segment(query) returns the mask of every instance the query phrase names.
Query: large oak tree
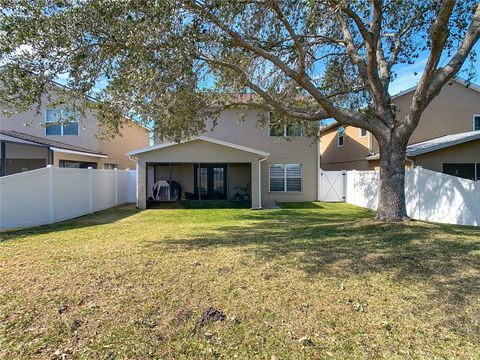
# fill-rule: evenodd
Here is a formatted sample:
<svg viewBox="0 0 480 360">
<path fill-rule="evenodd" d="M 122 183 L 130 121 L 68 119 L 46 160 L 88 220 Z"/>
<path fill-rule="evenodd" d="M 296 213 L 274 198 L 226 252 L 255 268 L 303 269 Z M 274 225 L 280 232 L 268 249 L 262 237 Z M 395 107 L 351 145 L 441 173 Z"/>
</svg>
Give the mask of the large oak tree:
<svg viewBox="0 0 480 360">
<path fill-rule="evenodd" d="M 277 0 L 55 0 L 0 0 L 0 61 L 7 66 L 1 74 L 0 105 L 13 111 L 22 111 L 38 102 L 45 91 L 57 92 L 56 101 L 73 102 L 77 108 L 95 107 L 104 123 L 114 130 L 121 126 L 122 115 L 128 115 L 152 124 L 161 136 L 178 140 L 190 137 L 203 130 L 211 111 L 226 108 L 257 108 L 275 112 L 278 126 L 299 122 L 312 136 L 318 136 L 318 122 L 331 117 L 342 124 L 364 128 L 374 135 L 380 145 L 380 199 L 377 217 L 386 220 L 401 220 L 406 218 L 404 187 L 404 166 L 407 143 L 424 110 L 469 59 L 474 62 L 474 47 L 480 35 L 480 10 L 476 1 L 434 0 Z M 424 57 L 426 61 L 409 109 L 400 117 L 392 103 L 389 88 L 399 66 L 414 63 Z M 68 75 L 68 90 L 49 86 L 52 80 Z M 100 100 L 92 104 L 85 95 L 94 95 Z M 229 96 L 249 93 L 256 96 Z"/>
</svg>

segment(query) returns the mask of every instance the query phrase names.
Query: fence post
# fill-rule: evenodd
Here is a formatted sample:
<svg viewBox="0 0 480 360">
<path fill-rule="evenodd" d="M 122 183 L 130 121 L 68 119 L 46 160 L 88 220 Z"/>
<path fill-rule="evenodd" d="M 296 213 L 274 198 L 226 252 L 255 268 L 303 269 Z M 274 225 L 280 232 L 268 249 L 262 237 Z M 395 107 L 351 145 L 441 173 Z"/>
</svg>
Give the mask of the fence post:
<svg viewBox="0 0 480 360">
<path fill-rule="evenodd" d="M 118 169 L 116 168 L 114 168 L 115 176 L 115 206 L 118 206 Z"/>
<path fill-rule="evenodd" d="M 89 206 L 90 214 L 94 213 L 93 212 L 93 167 L 88 167 L 89 175 Z"/>
<path fill-rule="evenodd" d="M 420 166 L 418 166 L 414 168 L 415 170 L 415 188 L 417 192 L 417 197 L 416 195 L 417 202 L 417 206 L 418 212 L 417 219 L 420 220 L 421 220 L 421 191 L 420 186 L 421 188 L 420 179 L 420 174 L 422 167 Z"/>
<path fill-rule="evenodd" d="M 55 220 L 54 205 L 54 170 L 53 165 L 49 164 L 47 167 L 48 174 L 49 180 L 49 211 L 50 223 L 53 224 Z"/>
<path fill-rule="evenodd" d="M 342 199 L 344 203 L 347 203 L 347 191 L 348 193 L 347 184 L 347 172 L 346 170 L 342 170 L 343 193 Z"/>
</svg>

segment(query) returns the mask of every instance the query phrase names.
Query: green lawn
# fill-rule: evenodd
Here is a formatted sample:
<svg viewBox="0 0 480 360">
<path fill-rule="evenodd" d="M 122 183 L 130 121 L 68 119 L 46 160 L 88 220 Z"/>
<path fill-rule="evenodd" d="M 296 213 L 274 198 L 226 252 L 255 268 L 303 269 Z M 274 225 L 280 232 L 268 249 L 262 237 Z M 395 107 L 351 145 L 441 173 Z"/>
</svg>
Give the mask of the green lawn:
<svg viewBox="0 0 480 360">
<path fill-rule="evenodd" d="M 240 208 L 206 209 L 186 203 L 175 208 L 139 211 L 128 205 L 60 224 L 1 233 L 0 254 L 0 359 L 38 358 L 138 359 L 159 358 L 287 359 L 308 358 L 387 358 L 480 358 L 480 229 L 413 222 L 405 224 L 383 224 L 375 221 L 371 212 L 345 204 L 285 204 L 283 209 L 256 211 Z M 201 322 L 202 315 L 211 306 L 226 315 L 223 321 Z"/>
</svg>

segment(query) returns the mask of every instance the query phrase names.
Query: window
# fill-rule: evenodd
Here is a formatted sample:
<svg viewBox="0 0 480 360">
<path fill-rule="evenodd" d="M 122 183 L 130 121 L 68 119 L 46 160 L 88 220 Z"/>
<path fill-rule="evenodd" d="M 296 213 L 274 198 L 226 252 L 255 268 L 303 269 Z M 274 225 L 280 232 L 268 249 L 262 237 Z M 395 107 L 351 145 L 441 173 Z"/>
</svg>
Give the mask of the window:
<svg viewBox="0 0 480 360">
<path fill-rule="evenodd" d="M 474 115 L 473 120 L 473 130 L 476 131 L 480 131 L 480 115 Z"/>
<path fill-rule="evenodd" d="M 303 133 L 302 129 L 300 124 L 296 125 L 283 125 L 277 126 L 275 125 L 275 121 L 273 120 L 274 114 L 275 113 L 270 113 L 269 126 L 269 136 L 272 137 L 302 137 Z"/>
<path fill-rule="evenodd" d="M 269 178 L 270 192 L 302 192 L 302 164 L 270 164 L 269 171 Z"/>
<path fill-rule="evenodd" d="M 480 180 L 480 163 L 443 163 L 443 173 L 471 180 L 476 181 Z"/>
<path fill-rule="evenodd" d="M 54 135 L 61 136 L 74 135 L 78 135 L 79 131 L 78 118 L 77 114 L 63 110 L 57 109 L 47 109 L 46 112 L 45 123 L 46 121 L 46 135 Z"/>
<path fill-rule="evenodd" d="M 344 127 L 339 127 L 337 132 L 337 136 L 338 144 L 337 142 L 338 147 L 340 147 L 344 145 L 344 134 L 345 132 Z"/>
<path fill-rule="evenodd" d="M 118 169 L 118 164 L 109 163 L 105 163 L 104 165 L 104 169 L 115 170 L 113 169 Z"/>
<path fill-rule="evenodd" d="M 366 137 L 367 135 L 367 130 L 363 129 L 360 129 L 360 137 L 363 138 L 361 137 Z"/>
<path fill-rule="evenodd" d="M 97 169 L 97 163 L 93 162 L 76 161 L 68 160 L 59 160 L 59 166 L 65 168 L 79 168 L 86 169 L 90 167 L 94 168 L 92 169 Z"/>
</svg>

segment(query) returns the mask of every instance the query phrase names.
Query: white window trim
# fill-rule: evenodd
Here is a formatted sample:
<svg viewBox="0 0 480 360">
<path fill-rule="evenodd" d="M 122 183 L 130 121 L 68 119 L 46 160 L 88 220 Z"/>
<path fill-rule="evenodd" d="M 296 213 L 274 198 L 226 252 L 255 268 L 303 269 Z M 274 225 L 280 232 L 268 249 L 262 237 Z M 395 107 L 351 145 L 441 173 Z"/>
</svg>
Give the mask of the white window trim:
<svg viewBox="0 0 480 360">
<path fill-rule="evenodd" d="M 80 121 L 77 121 L 77 134 L 75 135 L 65 135 L 63 134 L 64 130 L 64 125 L 62 124 L 57 124 L 60 125 L 61 132 L 60 135 L 55 135 L 47 134 L 47 123 L 51 123 L 49 122 L 47 122 L 47 114 L 49 110 L 52 111 L 59 110 L 62 112 L 65 110 L 61 109 L 52 109 L 48 108 L 46 109 L 45 110 L 44 116 L 45 130 L 45 136 L 73 136 L 80 136 Z"/>
<path fill-rule="evenodd" d="M 340 144 L 340 132 L 338 128 L 337 130 L 337 147 L 343 147 L 345 142 L 345 129 L 344 127 L 342 138 L 343 136 L 343 141 L 341 145 Z"/>
<path fill-rule="evenodd" d="M 283 193 L 296 194 L 303 193 L 303 164 L 301 163 L 270 163 L 268 167 L 268 176 L 269 192 L 274 193 Z M 301 175 L 300 173 L 301 185 L 301 190 L 299 191 L 288 191 L 287 188 L 287 181 L 286 170 L 288 165 L 300 165 Z M 271 177 L 270 166 L 272 165 L 283 165 L 284 167 L 284 177 L 283 175 L 284 183 L 284 190 L 282 191 L 277 191 L 271 190 Z"/>
<path fill-rule="evenodd" d="M 359 129 L 359 138 L 364 138 L 368 136 L 368 131 L 364 129 L 360 128 Z M 365 130 L 365 135 L 362 135 L 362 130 Z"/>
<path fill-rule="evenodd" d="M 303 128 L 300 128 L 300 136 L 287 136 L 287 125 L 284 125 L 283 133 L 284 134 L 279 136 L 275 135 L 271 135 L 270 132 L 271 128 L 270 124 L 271 116 L 272 112 L 269 112 L 268 124 L 267 131 L 268 138 L 303 138 Z"/>
<path fill-rule="evenodd" d="M 475 130 L 475 118 L 478 117 L 480 118 L 480 114 L 473 114 L 472 121 L 472 130 L 475 131 L 479 131 L 480 129 L 479 130 Z"/>
</svg>

